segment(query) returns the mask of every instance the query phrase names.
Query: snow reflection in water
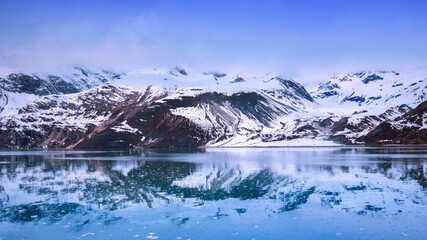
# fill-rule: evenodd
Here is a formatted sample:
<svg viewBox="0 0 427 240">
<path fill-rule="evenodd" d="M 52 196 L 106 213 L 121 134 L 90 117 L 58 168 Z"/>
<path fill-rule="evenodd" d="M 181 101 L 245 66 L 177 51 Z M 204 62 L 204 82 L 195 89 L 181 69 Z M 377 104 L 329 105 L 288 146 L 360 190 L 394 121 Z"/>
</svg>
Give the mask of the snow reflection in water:
<svg viewBox="0 0 427 240">
<path fill-rule="evenodd" d="M 113 151 L 55 151 L 1 152 L 0 160 L 0 238 L 9 239 L 23 238 L 56 239 L 60 236 L 66 239 L 126 239 L 130 238 L 199 239 L 236 239 L 267 238 L 271 239 L 340 238 L 394 239 L 407 238 L 419 239 L 427 233 L 423 223 L 427 216 L 426 201 L 426 148 L 291 148 L 287 149 L 210 149 L 191 152 Z"/>
</svg>

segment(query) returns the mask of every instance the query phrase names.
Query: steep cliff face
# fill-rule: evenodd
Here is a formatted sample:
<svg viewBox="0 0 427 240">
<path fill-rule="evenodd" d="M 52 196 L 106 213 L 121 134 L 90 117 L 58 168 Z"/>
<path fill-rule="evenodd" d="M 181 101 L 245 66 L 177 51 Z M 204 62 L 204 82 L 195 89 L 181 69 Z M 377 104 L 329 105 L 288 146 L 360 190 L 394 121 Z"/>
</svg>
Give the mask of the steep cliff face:
<svg viewBox="0 0 427 240">
<path fill-rule="evenodd" d="M 417 107 L 426 97 L 426 82 L 422 75 L 388 72 L 350 74 L 332 78 L 310 94 L 302 85 L 292 80 L 270 74 L 261 75 L 213 73 L 198 73 L 189 69 L 175 68 L 169 71 L 159 71 L 119 74 L 103 71 L 99 73 L 81 68 L 74 68 L 71 73 L 61 75 L 12 73 L 0 78 L 0 149 L 29 148 L 84 148 L 179 147 L 258 146 L 333 145 L 339 143 L 349 144 L 396 143 L 425 143 L 425 111 L 422 104 Z M 371 88 L 381 87 L 383 95 L 374 97 Z"/>
</svg>

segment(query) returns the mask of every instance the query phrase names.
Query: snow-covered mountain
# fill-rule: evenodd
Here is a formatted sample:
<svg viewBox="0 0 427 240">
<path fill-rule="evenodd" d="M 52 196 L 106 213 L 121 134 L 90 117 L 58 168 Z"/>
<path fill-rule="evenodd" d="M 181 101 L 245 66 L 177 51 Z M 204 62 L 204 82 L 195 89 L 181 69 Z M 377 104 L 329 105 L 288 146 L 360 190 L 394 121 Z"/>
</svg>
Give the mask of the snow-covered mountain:
<svg viewBox="0 0 427 240">
<path fill-rule="evenodd" d="M 117 79 L 120 79 L 121 75 L 107 71 L 93 72 L 88 69 L 77 67 L 68 69 L 63 74 L 33 73 L 20 72 L 18 73 L 8 73 L 0 75 L 0 108 L 1 112 L 16 110 L 35 100 L 41 96 L 70 94 L 80 92 L 105 84 L 110 81 Z"/>
<path fill-rule="evenodd" d="M 339 111 L 343 113 L 357 113 L 362 114 L 366 112 L 380 114 L 386 109 L 404 104 L 414 107 L 427 99 L 427 91 L 426 87 L 427 81 L 427 72 L 417 71 L 400 72 L 390 71 L 379 71 L 377 72 L 363 72 L 348 74 L 341 74 L 331 77 L 328 81 L 321 83 L 317 89 L 311 92 L 313 97 L 322 107 L 326 111 L 330 110 L 335 112 Z"/>
<path fill-rule="evenodd" d="M 0 76 L 0 148 L 62 148 L 151 147 L 209 147 L 323 145 L 365 143 L 367 134 L 383 122 L 402 121 L 410 111 L 426 100 L 426 75 L 424 71 L 404 72 L 364 72 L 352 74 L 341 74 L 333 77 L 309 93 L 302 85 L 291 79 L 270 73 L 265 74 L 207 72 L 197 72 L 189 68 L 176 67 L 169 70 L 152 69 L 118 74 L 107 71 L 93 71 L 82 68 L 74 68 L 65 74 L 10 73 Z M 425 136 L 426 115 L 422 113 L 417 121 L 411 121 L 415 135 Z M 426 137 L 419 137 L 417 141 L 387 141 L 393 143 L 426 143 Z"/>
<path fill-rule="evenodd" d="M 425 68 L 414 71 L 397 72 L 393 71 L 364 72 L 345 74 L 340 74 L 332 77 L 327 81 L 320 83 L 318 88 L 311 92 L 311 94 L 320 107 L 320 111 L 331 113 L 333 122 L 331 129 L 332 134 L 330 139 L 339 140 L 346 143 L 365 143 L 361 139 L 375 127 L 384 121 L 392 122 L 427 100 L 427 72 Z M 417 123 L 419 128 L 423 129 L 426 120 L 425 117 Z M 418 143 L 425 143 L 427 140 L 425 138 L 414 142 Z M 394 143 L 401 143 L 398 141 L 390 141 Z M 403 143 L 409 143 L 412 141 L 402 142 Z"/>
</svg>

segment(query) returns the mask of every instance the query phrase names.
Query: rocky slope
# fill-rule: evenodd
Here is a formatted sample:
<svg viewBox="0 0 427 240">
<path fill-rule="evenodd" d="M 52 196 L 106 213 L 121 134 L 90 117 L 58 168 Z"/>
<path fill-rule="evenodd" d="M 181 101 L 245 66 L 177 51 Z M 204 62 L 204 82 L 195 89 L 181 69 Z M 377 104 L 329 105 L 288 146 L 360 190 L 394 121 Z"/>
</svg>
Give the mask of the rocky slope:
<svg viewBox="0 0 427 240">
<path fill-rule="evenodd" d="M 403 115 L 396 118 L 391 121 L 385 121 L 380 124 L 371 131 L 365 136 L 360 139 L 368 144 L 382 143 L 397 144 L 427 144 L 427 102 L 426 100 L 414 109 L 410 111 Z"/>
<path fill-rule="evenodd" d="M 0 77 L 0 148 L 6 149 L 23 148 L 118 148 L 138 147 L 271 146 L 316 145 L 380 143 L 425 143 L 425 113 L 421 104 L 426 100 L 426 81 L 422 72 L 410 72 L 406 73 L 386 72 L 344 74 L 333 77 L 309 93 L 303 86 L 293 80 L 272 74 L 228 74 L 216 72 L 199 73 L 186 68 L 174 68 L 170 70 L 148 70 L 118 74 L 105 71 L 97 72 L 75 67 L 70 73 L 61 75 L 10 73 Z M 394 126 L 394 133 L 390 134 L 390 126 Z M 412 128 L 399 127 L 403 124 Z"/>
<path fill-rule="evenodd" d="M 364 136 L 377 126 L 383 122 L 392 122 L 397 118 L 407 113 L 420 104 L 427 100 L 427 81 L 423 70 L 416 71 L 400 72 L 391 71 L 363 72 L 348 74 L 341 74 L 333 77 L 328 81 L 321 83 L 317 89 L 311 93 L 316 102 L 318 102 L 322 111 L 327 112 L 334 112 L 335 120 L 330 128 L 332 134 L 328 139 L 348 144 L 364 144 Z"/>
</svg>

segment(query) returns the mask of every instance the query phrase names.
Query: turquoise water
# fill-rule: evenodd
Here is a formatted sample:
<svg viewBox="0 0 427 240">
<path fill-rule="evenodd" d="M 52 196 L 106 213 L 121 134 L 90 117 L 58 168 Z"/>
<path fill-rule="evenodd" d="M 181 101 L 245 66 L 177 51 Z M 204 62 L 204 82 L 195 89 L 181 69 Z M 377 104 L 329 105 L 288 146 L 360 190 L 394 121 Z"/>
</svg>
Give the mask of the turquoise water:
<svg viewBox="0 0 427 240">
<path fill-rule="evenodd" d="M 0 239 L 424 239 L 427 235 L 427 148 L 324 148 L 210 149 L 190 152 L 122 151 L 15 151 L 0 152 Z"/>
</svg>

